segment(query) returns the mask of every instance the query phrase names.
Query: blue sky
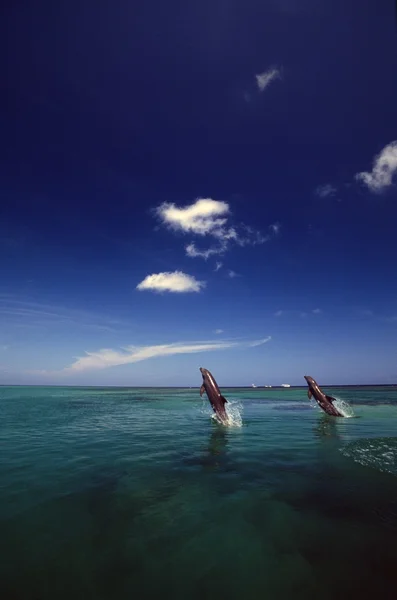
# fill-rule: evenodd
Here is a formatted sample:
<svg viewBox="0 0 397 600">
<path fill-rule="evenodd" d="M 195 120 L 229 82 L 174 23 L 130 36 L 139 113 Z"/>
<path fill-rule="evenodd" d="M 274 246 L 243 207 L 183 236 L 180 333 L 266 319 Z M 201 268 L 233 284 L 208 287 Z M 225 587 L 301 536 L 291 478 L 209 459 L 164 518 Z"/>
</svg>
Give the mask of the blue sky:
<svg viewBox="0 0 397 600">
<path fill-rule="evenodd" d="M 321 383 L 397 383 L 397 235 L 397 33 L 394 3 L 347 0 L 206 1 L 202 2 L 121 1 L 39 2 L 7 6 L 0 24 L 0 35 L 6 46 L 1 102 L 0 305 L 0 383 L 112 385 L 200 385 L 200 365 L 212 370 L 220 385 L 304 384 L 303 374 L 310 374 Z"/>
</svg>

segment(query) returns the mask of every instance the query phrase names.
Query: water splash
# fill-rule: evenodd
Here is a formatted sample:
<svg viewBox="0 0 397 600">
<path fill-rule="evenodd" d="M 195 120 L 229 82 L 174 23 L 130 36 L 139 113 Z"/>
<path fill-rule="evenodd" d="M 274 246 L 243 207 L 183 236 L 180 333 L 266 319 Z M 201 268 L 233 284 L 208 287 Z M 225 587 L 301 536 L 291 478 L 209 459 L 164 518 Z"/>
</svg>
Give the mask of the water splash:
<svg viewBox="0 0 397 600">
<path fill-rule="evenodd" d="M 380 471 L 397 475 L 397 438 L 375 438 L 371 439 L 363 439 L 355 441 L 339 450 L 345 456 L 364 466 L 372 467 Z"/>
<path fill-rule="evenodd" d="M 335 397 L 333 404 L 338 411 L 346 418 L 352 418 L 356 416 L 353 409 L 349 403 L 341 398 Z M 317 409 L 322 410 L 317 403 L 314 398 L 309 400 L 311 407 Z"/>
<path fill-rule="evenodd" d="M 242 418 L 243 406 L 242 402 L 238 400 L 233 399 L 228 401 L 228 402 L 225 406 L 229 421 L 228 425 L 234 427 L 242 427 Z"/>
<path fill-rule="evenodd" d="M 355 417 L 355 414 L 353 409 L 350 404 L 346 401 L 340 398 L 336 397 L 334 402 L 333 403 L 333 404 L 336 408 L 345 418 L 351 418 Z"/>
<path fill-rule="evenodd" d="M 208 415 L 216 422 L 228 427 L 242 427 L 242 419 L 243 405 L 241 401 L 234 399 L 228 399 L 228 401 L 225 405 L 225 409 L 227 414 L 228 420 L 226 424 L 221 422 L 217 416 L 212 410 L 211 406 L 207 402 L 203 402 L 202 408 L 200 412 L 203 414 Z"/>
</svg>

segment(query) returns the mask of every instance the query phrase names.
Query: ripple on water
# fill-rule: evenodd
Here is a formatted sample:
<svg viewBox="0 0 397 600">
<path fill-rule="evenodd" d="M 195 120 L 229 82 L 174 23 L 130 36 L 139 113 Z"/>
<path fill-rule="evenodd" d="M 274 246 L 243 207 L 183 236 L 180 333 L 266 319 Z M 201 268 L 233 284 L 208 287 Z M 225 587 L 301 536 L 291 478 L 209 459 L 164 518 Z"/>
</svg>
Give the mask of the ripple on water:
<svg viewBox="0 0 397 600">
<path fill-rule="evenodd" d="M 388 438 L 377 438 L 361 439 L 353 442 L 340 449 L 341 453 L 345 456 L 364 466 L 372 467 L 380 471 L 397 475 L 397 438 L 386 437 Z"/>
</svg>

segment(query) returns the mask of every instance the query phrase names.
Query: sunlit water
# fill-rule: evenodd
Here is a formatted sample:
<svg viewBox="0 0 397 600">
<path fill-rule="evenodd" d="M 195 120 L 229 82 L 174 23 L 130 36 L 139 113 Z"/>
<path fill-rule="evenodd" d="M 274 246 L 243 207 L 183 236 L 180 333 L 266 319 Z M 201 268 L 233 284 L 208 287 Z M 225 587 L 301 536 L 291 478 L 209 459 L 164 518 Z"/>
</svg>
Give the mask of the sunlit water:
<svg viewBox="0 0 397 600">
<path fill-rule="evenodd" d="M 200 398 L 198 389 L 154 389 L 0 388 L 1 425 L 0 430 L 0 598 L 24 600 L 158 598 L 189 599 L 252 599 L 395 598 L 397 554 L 397 388 L 347 388 L 325 390 L 347 406 L 356 418 L 330 418 L 307 400 L 307 389 L 221 389 L 228 400 L 229 428 L 214 422 L 208 401 Z"/>
</svg>

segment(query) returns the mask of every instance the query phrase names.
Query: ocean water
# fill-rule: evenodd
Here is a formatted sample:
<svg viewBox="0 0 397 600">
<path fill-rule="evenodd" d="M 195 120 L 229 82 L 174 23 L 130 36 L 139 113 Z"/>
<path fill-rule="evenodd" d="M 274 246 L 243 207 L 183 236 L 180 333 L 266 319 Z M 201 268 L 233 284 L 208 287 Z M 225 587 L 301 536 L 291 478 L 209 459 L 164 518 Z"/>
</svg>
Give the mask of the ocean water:
<svg viewBox="0 0 397 600">
<path fill-rule="evenodd" d="M 344 388 L 327 390 L 352 409 L 354 418 L 336 419 L 325 415 L 307 399 L 306 389 L 222 389 L 234 418 L 234 427 L 224 427 L 213 421 L 207 398 L 200 398 L 198 389 L 182 389 L 4 387 L 0 389 L 0 599 L 33 600 L 155 598 L 192 599 L 307 599 L 397 598 L 397 388 Z"/>
</svg>

